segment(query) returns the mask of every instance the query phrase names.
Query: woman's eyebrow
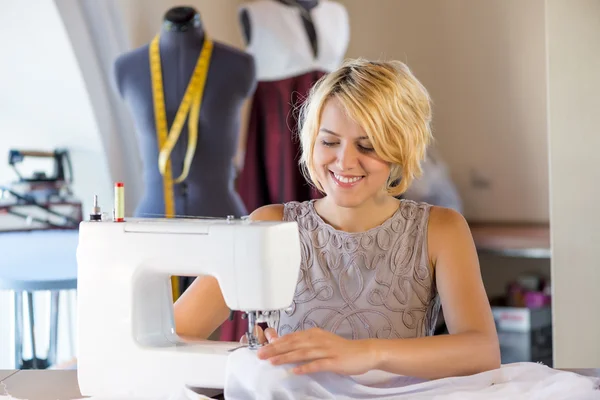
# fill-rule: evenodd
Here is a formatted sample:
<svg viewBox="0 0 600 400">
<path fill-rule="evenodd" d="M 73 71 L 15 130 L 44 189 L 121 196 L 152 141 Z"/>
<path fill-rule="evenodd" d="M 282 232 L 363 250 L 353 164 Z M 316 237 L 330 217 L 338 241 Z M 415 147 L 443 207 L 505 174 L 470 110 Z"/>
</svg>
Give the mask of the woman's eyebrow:
<svg viewBox="0 0 600 400">
<path fill-rule="evenodd" d="M 321 128 L 318 130 L 335 136 L 339 137 L 341 136 L 337 133 L 330 130 L 326 128 Z M 369 137 L 367 136 L 362 136 L 358 138 L 358 140 L 362 140 L 369 139 Z"/>
<path fill-rule="evenodd" d="M 320 128 L 319 130 L 326 133 L 331 134 L 335 136 L 338 136 L 339 138 L 340 135 L 328 129 L 324 128 Z"/>
</svg>

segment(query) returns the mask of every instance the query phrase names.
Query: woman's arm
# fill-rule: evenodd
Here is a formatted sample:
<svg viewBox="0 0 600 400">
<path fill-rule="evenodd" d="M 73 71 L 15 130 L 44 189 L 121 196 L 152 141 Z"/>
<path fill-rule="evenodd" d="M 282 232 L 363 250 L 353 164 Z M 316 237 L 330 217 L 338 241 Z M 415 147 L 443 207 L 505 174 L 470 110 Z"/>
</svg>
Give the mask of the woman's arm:
<svg viewBox="0 0 600 400">
<path fill-rule="evenodd" d="M 213 276 L 203 276 L 196 279 L 179 298 L 174 305 L 174 315 L 177 334 L 185 338 L 194 339 L 206 339 L 230 316 L 230 311 L 224 300 L 218 281 Z M 255 210 L 250 216 L 250 220 L 282 220 L 283 214 L 283 205 L 268 205 Z"/>
<path fill-rule="evenodd" d="M 376 355 L 377 364 L 376 368 L 394 373 L 431 379 L 472 374 L 500 367 L 500 349 L 496 330 L 488 299 L 482 281 L 476 249 L 467 223 L 461 214 L 449 209 L 432 207 L 429 224 L 428 244 L 431 261 L 435 267 L 436 282 L 449 335 L 409 339 L 377 340 L 369 340 L 367 344 Z"/>
</svg>

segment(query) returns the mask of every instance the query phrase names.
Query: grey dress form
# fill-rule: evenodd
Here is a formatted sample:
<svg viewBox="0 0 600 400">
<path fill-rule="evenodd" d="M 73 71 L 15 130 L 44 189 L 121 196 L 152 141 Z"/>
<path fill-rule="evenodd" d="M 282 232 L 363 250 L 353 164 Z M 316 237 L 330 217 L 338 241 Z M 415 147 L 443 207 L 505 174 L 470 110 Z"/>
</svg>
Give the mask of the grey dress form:
<svg viewBox="0 0 600 400">
<path fill-rule="evenodd" d="M 182 182 L 173 184 L 175 211 L 177 216 L 238 217 L 245 215 L 247 211 L 234 185 L 236 174 L 234 159 L 238 144 L 242 107 L 245 100 L 252 95 L 256 87 L 256 75 L 253 57 L 245 52 L 214 41 L 200 112 L 197 145 L 187 178 Z M 145 190 L 133 216 L 148 218 L 165 216 L 163 179 L 158 166 L 159 151 L 154 112 L 149 52 L 149 44 L 117 57 L 114 66 L 114 75 L 118 91 L 130 110 L 134 123 L 143 165 L 143 179 Z M 161 63 L 167 124 L 170 129 L 203 46 L 205 35 L 200 18 L 195 9 L 188 7 L 177 7 L 167 11 L 160 35 L 159 47 Z M 188 143 L 187 119 L 177 143 L 171 154 L 172 178 L 180 176 Z M 194 278 L 179 278 L 179 294 L 186 290 Z"/>
<path fill-rule="evenodd" d="M 239 217 L 248 213 L 234 187 L 235 169 L 233 162 L 239 137 L 242 104 L 253 92 L 256 86 L 256 77 L 253 57 L 242 51 L 215 41 L 206 82 L 200 114 L 197 146 L 188 177 L 184 182 L 174 185 L 176 215 L 193 216 L 225 217 L 230 214 Z M 143 178 L 145 190 L 135 212 L 135 217 L 159 217 L 165 214 L 163 182 L 158 166 L 159 151 L 154 116 L 148 44 L 118 57 L 113 66 L 117 89 L 132 113 L 143 164 Z M 194 9 L 187 7 L 177 7 L 167 12 L 160 36 L 160 51 L 168 129 L 170 129 L 203 45 L 204 31 L 198 15 Z M 188 138 L 186 121 L 177 144 L 171 154 L 172 174 L 175 178 L 181 174 Z"/>
</svg>

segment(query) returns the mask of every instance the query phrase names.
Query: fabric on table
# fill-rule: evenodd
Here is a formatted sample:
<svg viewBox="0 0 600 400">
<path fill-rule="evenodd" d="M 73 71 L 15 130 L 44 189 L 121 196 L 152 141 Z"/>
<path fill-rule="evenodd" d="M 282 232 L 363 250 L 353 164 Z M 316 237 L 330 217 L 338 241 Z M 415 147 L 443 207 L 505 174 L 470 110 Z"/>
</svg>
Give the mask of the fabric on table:
<svg viewBox="0 0 600 400">
<path fill-rule="evenodd" d="M 313 400 L 335 399 L 339 400 L 362 399 L 376 399 L 380 400 L 405 399 L 465 400 L 484 399 L 488 400 L 501 399 L 551 399 L 555 400 L 570 399 L 585 400 L 600 399 L 600 379 L 581 376 L 574 373 L 552 369 L 541 364 L 531 363 L 517 363 L 504 365 L 498 369 L 466 377 L 457 377 L 428 381 L 376 371 L 363 376 L 346 376 L 330 373 L 320 373 L 309 375 L 294 375 L 291 371 L 291 366 L 273 366 L 267 361 L 259 360 L 253 350 L 243 348 L 232 353 L 228 362 L 225 390 L 225 400 L 236 400 L 258 399 L 265 400 L 290 400 L 294 399 Z"/>
<path fill-rule="evenodd" d="M 226 400 L 249 400 L 253 399 L 268 400 L 327 400 L 331 399 L 344 400 L 372 399 L 381 400 L 401 399 L 422 400 L 426 399 L 441 400 L 494 400 L 498 399 L 525 400 L 600 400 L 600 378 L 582 376 L 571 372 L 556 370 L 541 364 L 526 362 L 503 365 L 498 369 L 464 377 L 453 377 L 429 381 L 377 371 L 358 376 L 345 376 L 332 373 L 319 373 L 308 375 L 296 375 L 291 372 L 292 365 L 282 366 L 273 366 L 267 361 L 257 359 L 255 351 L 242 348 L 233 352 L 228 360 L 224 395 Z M 183 388 L 168 395 L 158 396 L 154 400 L 186 400 L 209 399 Z M 90 400 L 121 400 L 114 398 L 90 397 Z M 12 397 L 0 396 L 0 400 L 19 400 Z"/>
</svg>

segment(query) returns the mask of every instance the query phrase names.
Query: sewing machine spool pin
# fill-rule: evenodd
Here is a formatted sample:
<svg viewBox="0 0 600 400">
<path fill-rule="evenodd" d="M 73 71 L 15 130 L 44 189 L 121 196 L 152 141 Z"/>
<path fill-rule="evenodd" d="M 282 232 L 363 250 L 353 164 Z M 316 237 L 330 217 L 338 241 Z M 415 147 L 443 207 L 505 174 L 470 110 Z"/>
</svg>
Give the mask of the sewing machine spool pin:
<svg viewBox="0 0 600 400">
<path fill-rule="evenodd" d="M 99 208 L 98 200 L 98 196 L 94 194 L 92 211 L 90 214 L 90 221 L 102 221 L 102 212 L 100 206 Z"/>
</svg>

